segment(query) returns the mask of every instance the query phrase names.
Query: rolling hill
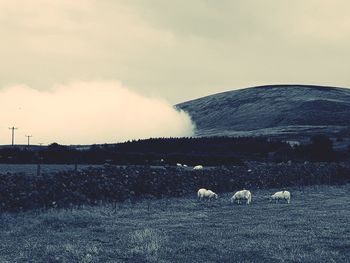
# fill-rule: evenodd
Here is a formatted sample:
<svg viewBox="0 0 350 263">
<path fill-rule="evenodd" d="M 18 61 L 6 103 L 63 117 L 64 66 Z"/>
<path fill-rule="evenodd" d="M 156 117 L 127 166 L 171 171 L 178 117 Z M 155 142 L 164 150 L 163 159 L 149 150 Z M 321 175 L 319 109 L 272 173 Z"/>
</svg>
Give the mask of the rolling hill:
<svg viewBox="0 0 350 263">
<path fill-rule="evenodd" d="M 330 87 L 305 85 L 269 85 L 242 89 L 220 93 L 185 102 L 175 105 L 176 108 L 181 109 L 189 113 L 196 126 L 196 136 L 263 136 L 276 137 L 287 140 L 296 140 L 300 141 L 307 140 L 312 136 L 316 134 L 326 134 L 332 137 L 338 138 L 338 141 L 344 138 L 350 138 L 350 89 Z"/>
</svg>

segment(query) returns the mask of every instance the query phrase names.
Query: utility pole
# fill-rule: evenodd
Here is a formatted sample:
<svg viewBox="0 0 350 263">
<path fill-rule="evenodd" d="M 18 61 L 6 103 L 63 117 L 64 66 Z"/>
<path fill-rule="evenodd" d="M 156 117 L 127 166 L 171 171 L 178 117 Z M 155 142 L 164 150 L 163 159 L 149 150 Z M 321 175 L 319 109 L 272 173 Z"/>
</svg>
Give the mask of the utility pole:
<svg viewBox="0 0 350 263">
<path fill-rule="evenodd" d="M 28 142 L 28 147 L 30 144 L 30 137 L 32 137 L 32 135 L 25 135 L 26 138 L 27 136 Z"/>
<path fill-rule="evenodd" d="M 12 147 L 14 144 L 14 131 L 18 129 L 19 128 L 17 128 L 13 126 L 14 127 L 9 127 L 10 130 L 12 130 Z"/>
</svg>

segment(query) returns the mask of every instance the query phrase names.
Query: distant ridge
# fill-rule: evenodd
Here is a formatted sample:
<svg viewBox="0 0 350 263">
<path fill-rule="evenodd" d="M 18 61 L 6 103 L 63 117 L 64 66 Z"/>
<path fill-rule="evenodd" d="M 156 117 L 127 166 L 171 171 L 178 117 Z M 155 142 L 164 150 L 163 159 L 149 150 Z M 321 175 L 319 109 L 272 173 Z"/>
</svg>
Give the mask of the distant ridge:
<svg viewBox="0 0 350 263">
<path fill-rule="evenodd" d="M 205 96 L 198 98 L 192 99 L 188 101 L 176 104 L 176 107 L 182 104 L 188 103 L 195 100 L 199 99 L 203 99 L 209 97 L 227 93 L 229 93 L 246 90 L 249 89 L 255 89 L 274 88 L 282 88 L 299 87 L 315 89 L 323 90 L 332 89 L 332 90 L 337 89 L 343 90 L 343 89 L 347 90 L 348 88 L 350 91 L 350 88 L 342 87 L 337 87 L 318 85 L 313 85 L 309 84 L 305 85 L 301 84 L 274 84 L 270 85 L 262 85 L 249 87 L 241 88 L 229 91 L 225 91 Z"/>
<path fill-rule="evenodd" d="M 313 135 L 322 133 L 330 136 L 345 137 L 350 137 L 350 89 L 337 87 L 294 84 L 285 84 L 281 85 L 267 85 L 241 89 L 219 93 L 192 100 L 175 105 L 178 108 L 188 112 L 197 126 L 196 132 L 196 136 L 263 136 L 276 137 L 284 139 L 290 139 L 307 140 Z"/>
</svg>

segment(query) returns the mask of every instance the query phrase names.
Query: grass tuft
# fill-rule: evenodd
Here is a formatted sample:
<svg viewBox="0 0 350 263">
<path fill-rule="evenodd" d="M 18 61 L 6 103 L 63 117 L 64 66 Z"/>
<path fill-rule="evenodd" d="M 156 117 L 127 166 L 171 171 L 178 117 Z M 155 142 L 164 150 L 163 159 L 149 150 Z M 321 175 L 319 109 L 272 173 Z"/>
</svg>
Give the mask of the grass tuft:
<svg viewBox="0 0 350 263">
<path fill-rule="evenodd" d="M 137 255 L 145 258 L 151 261 L 155 261 L 159 262 L 161 259 L 162 251 L 165 247 L 166 238 L 161 231 L 149 228 L 144 228 L 146 229 L 138 230 L 134 231 L 130 236 L 130 248 L 131 246 L 130 252 Z"/>
</svg>

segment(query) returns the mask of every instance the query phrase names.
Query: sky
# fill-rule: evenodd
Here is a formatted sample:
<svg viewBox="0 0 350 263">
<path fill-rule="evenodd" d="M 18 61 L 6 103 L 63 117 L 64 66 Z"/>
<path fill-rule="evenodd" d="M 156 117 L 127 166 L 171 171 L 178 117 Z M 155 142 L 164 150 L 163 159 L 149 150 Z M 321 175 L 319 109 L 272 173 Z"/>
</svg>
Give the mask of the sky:
<svg viewBox="0 0 350 263">
<path fill-rule="evenodd" d="M 350 82 L 348 71 L 350 64 L 350 18 L 348 14 L 350 3 L 346 0 L 263 0 L 180 0 L 174 1 L 151 0 L 0 0 L 0 100 L 16 101 L 24 93 L 28 99 L 34 102 L 41 98 L 52 100 L 57 96 L 74 94 L 78 91 L 90 90 L 90 98 L 103 93 L 102 101 L 121 88 L 127 90 L 118 94 L 134 94 L 128 105 L 137 105 L 139 97 L 155 105 L 165 105 L 169 108 L 177 103 L 219 92 L 266 84 L 309 84 L 348 87 Z M 22 125 L 18 133 L 34 129 L 19 122 L 16 114 L 9 114 L 8 119 L 0 118 L 0 138 L 9 136 L 2 130 L 9 125 Z M 120 107 L 113 110 L 116 122 L 123 121 L 123 115 L 118 114 Z M 192 130 L 186 119 L 181 130 Z M 55 115 L 59 108 L 50 107 L 48 114 Z M 83 103 L 79 106 L 90 108 L 90 104 Z M 182 119 L 184 114 L 178 112 L 177 118 Z M 163 115 L 163 122 L 172 117 Z M 163 113 L 162 107 L 153 111 Z M 86 94 L 80 94 L 84 99 L 89 100 Z M 175 136 L 183 133 L 175 132 L 170 134 Z M 36 122 L 48 121 L 46 117 Z M 98 140 L 104 139 L 101 132 Z M 108 142 L 114 138 L 107 137 Z M 103 83 L 109 83 L 106 88 Z"/>
</svg>

